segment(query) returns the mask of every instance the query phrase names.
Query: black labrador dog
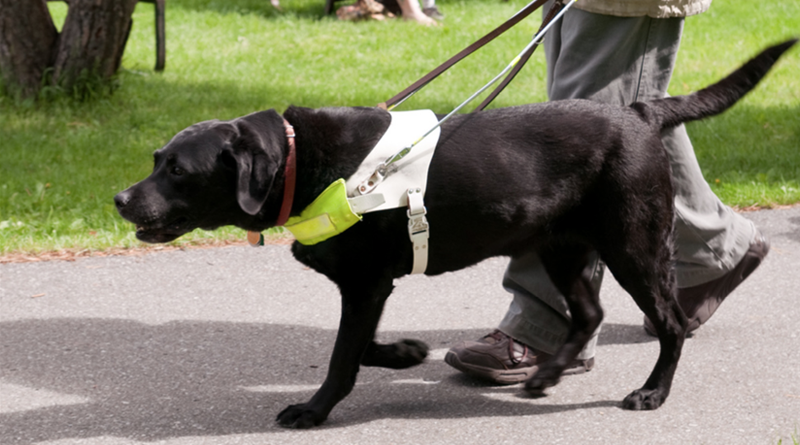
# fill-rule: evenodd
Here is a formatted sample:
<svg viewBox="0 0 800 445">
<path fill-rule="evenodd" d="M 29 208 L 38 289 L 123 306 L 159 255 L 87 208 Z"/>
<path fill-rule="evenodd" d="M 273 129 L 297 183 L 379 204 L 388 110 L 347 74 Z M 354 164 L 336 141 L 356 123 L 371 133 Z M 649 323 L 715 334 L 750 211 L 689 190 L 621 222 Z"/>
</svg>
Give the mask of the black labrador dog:
<svg viewBox="0 0 800 445">
<path fill-rule="evenodd" d="M 753 87 L 797 39 L 769 48 L 723 80 L 694 94 L 617 107 L 584 100 L 569 100 L 513 107 L 455 116 L 444 124 L 430 167 L 425 198 L 430 226 L 428 276 L 469 267 L 491 256 L 517 256 L 536 250 L 553 282 L 566 298 L 573 322 L 566 342 L 525 384 L 525 390 L 536 395 L 555 384 L 601 322 L 603 313 L 586 268 L 588 253 L 597 251 L 611 272 L 654 325 L 660 342 L 660 356 L 644 386 L 628 395 L 621 404 L 628 410 L 659 408 L 668 395 L 684 339 L 687 320 L 676 301 L 673 262 L 673 193 L 669 163 L 659 135 L 663 129 L 723 112 Z M 284 125 L 284 118 L 296 131 L 296 185 L 289 213 L 296 216 L 334 180 L 350 177 L 390 124 L 390 114 L 378 108 L 335 108 L 311 109 L 290 106 L 282 116 L 272 109 L 228 121 L 204 121 L 183 130 L 156 153 L 153 174 L 114 197 L 120 215 L 137 225 L 136 236 L 144 242 L 168 242 L 198 227 L 209 230 L 228 224 L 256 232 L 276 225 L 283 202 L 289 146 Z M 325 383 L 307 403 L 289 406 L 276 417 L 282 426 L 305 428 L 323 423 L 334 406 L 352 391 L 360 365 L 401 369 L 422 363 L 428 346 L 413 339 L 390 344 L 378 344 L 373 339 L 385 302 L 393 288 L 393 280 L 411 272 L 412 251 L 405 208 L 369 213 L 347 231 L 316 245 L 292 244 L 294 257 L 338 284 L 342 297 L 341 321 Z"/>
</svg>

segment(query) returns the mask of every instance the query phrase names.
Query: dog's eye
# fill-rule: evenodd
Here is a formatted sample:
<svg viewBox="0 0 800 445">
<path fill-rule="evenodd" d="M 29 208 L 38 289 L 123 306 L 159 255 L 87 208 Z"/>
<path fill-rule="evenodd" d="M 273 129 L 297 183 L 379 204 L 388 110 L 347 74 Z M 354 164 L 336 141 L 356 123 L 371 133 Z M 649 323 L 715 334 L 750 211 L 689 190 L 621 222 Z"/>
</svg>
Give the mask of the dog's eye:
<svg viewBox="0 0 800 445">
<path fill-rule="evenodd" d="M 176 176 L 180 176 L 184 174 L 185 172 L 184 170 L 179 167 L 173 167 L 171 170 L 171 174 L 175 175 Z"/>
</svg>

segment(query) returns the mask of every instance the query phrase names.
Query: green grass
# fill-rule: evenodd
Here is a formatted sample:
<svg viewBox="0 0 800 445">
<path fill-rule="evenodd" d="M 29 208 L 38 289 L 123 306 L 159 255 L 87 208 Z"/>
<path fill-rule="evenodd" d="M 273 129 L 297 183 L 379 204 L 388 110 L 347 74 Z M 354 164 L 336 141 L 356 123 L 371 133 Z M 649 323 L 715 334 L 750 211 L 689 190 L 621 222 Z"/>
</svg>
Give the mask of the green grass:
<svg viewBox="0 0 800 445">
<path fill-rule="evenodd" d="M 800 439 L 798 439 L 797 433 L 796 431 L 790 436 L 791 442 L 792 440 L 791 444 L 789 444 L 787 441 L 787 445 L 795 445 L 800 445 Z M 778 441 L 778 445 L 783 445 L 783 439 L 779 439 Z"/>
<path fill-rule="evenodd" d="M 153 5 L 138 4 L 118 81 L 120 86 L 112 96 L 85 103 L 71 103 L 63 99 L 40 104 L 0 98 L 0 253 L 136 245 L 131 226 L 117 215 L 111 198 L 118 191 L 147 176 L 151 167 L 151 153 L 181 129 L 200 120 L 228 119 L 266 108 L 284 109 L 290 104 L 312 107 L 371 105 L 384 101 L 516 12 L 525 4 L 518 0 L 438 0 L 447 18 L 442 26 L 428 28 L 401 21 L 349 23 L 322 16 L 323 0 L 282 0 L 283 12 L 275 11 L 266 0 L 170 0 L 167 5 L 167 61 L 165 73 L 154 73 Z M 738 206 L 800 203 L 800 50 L 793 49 L 755 91 L 725 115 L 689 127 L 705 177 L 725 203 Z M 675 95 L 693 91 L 719 79 L 767 45 L 800 34 L 800 0 L 751 4 L 730 0 L 716 0 L 708 13 L 688 19 L 682 48 L 670 92 Z M 537 26 L 538 18 L 526 20 L 482 51 L 462 62 L 403 105 L 402 109 L 428 108 L 446 113 L 499 72 L 527 42 Z M 543 52 L 538 54 L 492 106 L 507 106 L 546 100 Z M 184 237 L 184 242 L 242 237 L 238 230 L 227 229 L 211 234 L 199 231 Z M 63 21 L 66 9 L 61 3 L 50 3 L 57 24 Z"/>
</svg>

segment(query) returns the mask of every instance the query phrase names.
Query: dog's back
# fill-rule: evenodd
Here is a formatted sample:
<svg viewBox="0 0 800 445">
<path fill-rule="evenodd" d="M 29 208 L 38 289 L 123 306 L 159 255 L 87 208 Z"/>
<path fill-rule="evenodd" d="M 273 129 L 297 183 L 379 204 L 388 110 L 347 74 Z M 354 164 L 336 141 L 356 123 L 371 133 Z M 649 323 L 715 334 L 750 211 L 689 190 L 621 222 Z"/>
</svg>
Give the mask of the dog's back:
<svg viewBox="0 0 800 445">
<path fill-rule="evenodd" d="M 563 229 L 565 235 L 591 237 L 599 219 L 613 208 L 627 206 L 633 214 L 636 208 L 648 206 L 647 200 L 671 200 L 671 183 L 666 166 L 668 162 L 660 139 L 662 129 L 721 113 L 752 89 L 781 55 L 798 40 L 791 40 L 767 49 L 721 81 L 691 95 L 668 98 L 622 107 L 585 100 L 569 100 L 519 106 L 457 116 L 445 125 L 430 170 L 426 200 L 432 227 L 447 227 L 446 231 L 436 233 L 437 242 L 431 244 L 432 253 L 429 274 L 461 268 L 493 255 L 513 255 L 544 239 L 554 240 L 553 226 Z M 449 267 L 439 269 L 435 253 L 443 254 Z M 460 249 L 465 239 L 487 241 Z M 621 189 L 650 188 L 631 195 Z M 559 220 L 558 224 L 541 225 L 542 220 Z M 459 220 L 468 220 L 473 224 L 451 224 Z M 441 246 L 447 246 L 452 252 L 441 252 Z M 603 240 L 591 239 L 593 244 Z"/>
</svg>

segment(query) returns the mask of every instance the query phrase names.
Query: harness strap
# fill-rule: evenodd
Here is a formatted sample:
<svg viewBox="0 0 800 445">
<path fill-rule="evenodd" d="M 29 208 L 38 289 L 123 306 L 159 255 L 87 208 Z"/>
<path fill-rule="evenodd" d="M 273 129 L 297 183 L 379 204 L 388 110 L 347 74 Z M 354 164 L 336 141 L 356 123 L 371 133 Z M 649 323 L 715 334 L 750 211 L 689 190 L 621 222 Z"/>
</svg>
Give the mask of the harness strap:
<svg viewBox="0 0 800 445">
<path fill-rule="evenodd" d="M 385 203 L 384 195 L 379 193 L 372 193 L 374 194 L 360 195 L 348 199 L 349 204 L 353 212 L 357 214 L 363 214 Z"/>
<path fill-rule="evenodd" d="M 508 20 L 486 35 L 473 43 L 463 50 L 424 76 L 407 88 L 395 96 L 385 102 L 378 105 L 381 108 L 387 109 L 396 105 L 405 100 L 437 77 L 442 73 L 469 55 L 494 39 L 518 23 L 547 2 L 549 0 L 535 0 L 529 4 Z"/>
<path fill-rule="evenodd" d="M 413 265 L 411 274 L 420 274 L 425 272 L 427 268 L 428 258 L 428 249 L 429 227 L 426 217 L 427 211 L 424 205 L 422 189 L 417 188 L 412 188 L 407 191 L 408 197 L 408 209 L 407 213 L 409 220 L 408 229 L 413 251 Z"/>
</svg>

